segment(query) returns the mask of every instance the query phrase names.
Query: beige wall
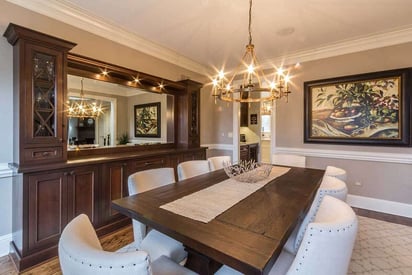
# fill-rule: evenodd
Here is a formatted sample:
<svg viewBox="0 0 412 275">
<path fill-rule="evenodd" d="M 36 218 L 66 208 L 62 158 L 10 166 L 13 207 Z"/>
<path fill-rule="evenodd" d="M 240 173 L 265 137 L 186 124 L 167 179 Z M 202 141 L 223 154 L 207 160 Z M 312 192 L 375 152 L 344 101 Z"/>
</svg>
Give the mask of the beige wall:
<svg viewBox="0 0 412 275">
<path fill-rule="evenodd" d="M 276 102 L 276 143 L 277 147 L 293 149 L 332 150 L 339 152 L 346 152 L 351 151 L 365 153 L 370 153 L 378 157 L 380 153 L 406 154 L 412 157 L 412 148 L 404 147 L 363 146 L 347 145 L 312 144 L 303 142 L 303 128 L 304 110 L 303 83 L 307 81 L 349 75 L 408 67 L 412 67 L 412 43 L 411 43 L 350 54 L 309 62 L 303 63 L 300 69 L 294 71 L 292 94 L 290 95 L 288 104 L 283 100 Z M 379 161 L 362 161 L 354 159 L 346 159 L 314 157 L 308 157 L 307 162 L 308 167 L 324 169 L 327 165 L 333 165 L 341 167 L 348 171 L 348 186 L 350 194 L 398 202 L 412 204 L 412 164 L 391 163 Z M 226 103 L 219 102 L 217 106 L 222 106 L 221 110 L 216 112 L 212 123 L 219 126 L 220 131 L 229 131 L 232 127 L 232 123 L 226 123 L 228 117 L 232 118 L 232 106 L 226 107 Z M 224 140 L 219 137 L 208 137 L 211 144 L 220 143 L 232 143 L 232 140 Z M 354 183 L 360 182 L 360 186 Z"/>
<path fill-rule="evenodd" d="M 288 103 L 277 102 L 276 127 L 276 145 L 280 147 L 314 149 L 322 149 L 344 151 L 354 151 L 376 153 L 399 153 L 412 155 L 412 148 L 398 147 L 335 145 L 303 143 L 304 98 L 303 85 L 305 81 L 378 71 L 408 67 L 412 67 L 412 60 L 410 56 L 412 49 L 412 43 L 351 54 L 305 63 L 297 73 L 297 77 L 293 79 L 294 87 Z M 315 157 L 309 157 L 307 166 L 317 168 L 323 168 L 327 165 L 335 165 L 348 170 L 348 187 L 351 194 L 412 204 L 412 165 L 371 161 L 367 161 L 336 159 L 330 159 Z M 408 87 L 410 92 L 412 87 Z M 356 185 L 357 181 L 360 185 Z"/>
</svg>

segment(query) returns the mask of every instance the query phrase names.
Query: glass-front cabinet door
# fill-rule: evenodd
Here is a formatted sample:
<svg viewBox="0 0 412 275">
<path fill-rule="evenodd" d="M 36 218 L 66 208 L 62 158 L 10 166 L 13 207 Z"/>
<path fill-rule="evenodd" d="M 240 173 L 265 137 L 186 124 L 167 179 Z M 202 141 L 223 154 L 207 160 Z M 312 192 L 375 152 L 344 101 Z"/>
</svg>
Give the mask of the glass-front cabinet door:
<svg viewBox="0 0 412 275">
<path fill-rule="evenodd" d="M 33 142 L 37 142 L 37 138 L 42 143 L 45 139 L 48 142 L 61 142 L 62 137 L 61 130 L 56 128 L 60 123 L 56 123 L 60 117 L 59 112 L 55 112 L 57 108 L 59 97 L 57 90 L 62 87 L 57 87 L 56 74 L 56 66 L 60 66 L 56 62 L 59 58 L 58 53 L 54 55 L 41 52 L 33 51 L 32 54 L 32 106 L 33 106 L 31 122 L 32 123 L 31 136 L 34 139 Z"/>
<path fill-rule="evenodd" d="M 13 60 L 14 72 L 14 102 L 15 106 L 13 119 L 15 124 L 14 135 L 18 140 L 14 145 L 14 157 L 13 162 L 19 166 L 34 165 L 59 161 L 65 161 L 67 157 L 67 146 L 65 140 L 64 103 L 66 92 L 66 76 L 67 52 L 76 45 L 70 42 L 41 33 L 10 23 L 4 34 L 9 43 L 13 45 L 14 56 Z"/>
</svg>

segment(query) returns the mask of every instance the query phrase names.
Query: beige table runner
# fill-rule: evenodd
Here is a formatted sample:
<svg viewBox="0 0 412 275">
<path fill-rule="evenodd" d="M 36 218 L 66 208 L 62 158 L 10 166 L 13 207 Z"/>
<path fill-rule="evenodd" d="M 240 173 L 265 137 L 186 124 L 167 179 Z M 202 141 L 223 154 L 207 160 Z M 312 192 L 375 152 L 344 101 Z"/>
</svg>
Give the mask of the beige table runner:
<svg viewBox="0 0 412 275">
<path fill-rule="evenodd" d="M 272 180 L 288 172 L 290 168 L 274 166 L 268 178 L 264 180 L 254 183 L 239 182 L 233 179 L 228 179 L 209 187 L 161 206 L 159 207 L 182 216 L 206 223 L 210 221 L 220 214 L 262 187 Z"/>
</svg>

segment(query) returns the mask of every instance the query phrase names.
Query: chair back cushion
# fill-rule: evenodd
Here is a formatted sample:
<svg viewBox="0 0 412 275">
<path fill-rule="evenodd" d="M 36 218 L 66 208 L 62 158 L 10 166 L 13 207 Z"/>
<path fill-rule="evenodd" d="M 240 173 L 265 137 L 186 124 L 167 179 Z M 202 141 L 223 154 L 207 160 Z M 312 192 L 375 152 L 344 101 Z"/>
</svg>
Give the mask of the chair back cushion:
<svg viewBox="0 0 412 275">
<path fill-rule="evenodd" d="M 143 251 L 138 251 L 123 253 L 107 252 L 103 250 L 92 225 L 86 215 L 82 214 L 75 218 L 66 226 L 61 235 L 58 247 L 59 259 L 62 272 L 65 275 L 83 275 L 130 274 L 151 274 L 150 261 L 148 254 Z"/>
<path fill-rule="evenodd" d="M 133 174 L 128 177 L 128 187 L 129 195 L 133 195 L 154 189 L 168 184 L 175 183 L 175 177 L 173 168 L 157 168 L 155 169 L 151 169 L 137 172 Z"/>
<path fill-rule="evenodd" d="M 343 201 L 346 201 L 347 187 L 345 183 L 337 178 L 326 176 L 324 176 L 320 186 L 309 210 L 305 216 L 300 226 L 296 236 L 294 247 L 294 251 L 289 251 L 292 253 L 297 253 L 298 250 L 304 236 L 306 230 L 309 223 L 314 221 L 316 215 L 323 199 L 326 195 L 330 195 Z"/>
<path fill-rule="evenodd" d="M 347 178 L 347 173 L 344 169 L 333 166 L 327 166 L 325 171 L 325 175 L 328 176 L 336 177 L 345 182 L 346 182 Z"/>
<path fill-rule="evenodd" d="M 189 178 L 193 177 L 206 173 L 210 171 L 209 166 L 209 162 L 206 160 L 194 160 L 192 161 L 188 161 L 180 163 L 177 167 L 178 177 L 179 181 Z"/>
<path fill-rule="evenodd" d="M 313 222 L 309 223 L 296 256 L 287 274 L 308 274 L 327 275 L 331 274 L 338 275 L 346 275 L 348 269 L 354 244 L 356 237 L 358 225 L 357 217 L 351 207 L 344 202 L 331 196 L 326 195 L 322 201 Z"/>
<path fill-rule="evenodd" d="M 215 156 L 217 157 L 212 157 L 208 158 L 209 166 L 210 171 L 214 171 L 216 170 L 223 169 L 225 163 L 231 163 L 231 157 L 229 156 Z"/>
<path fill-rule="evenodd" d="M 133 195 L 147 191 L 169 184 L 174 183 L 175 181 L 174 168 L 157 168 L 137 172 L 133 174 L 128 177 L 128 191 L 129 195 Z M 139 221 L 132 219 L 133 227 L 134 240 L 137 246 L 140 247 L 140 244 L 145 236 L 146 236 L 147 226 L 139 222 Z"/>
<path fill-rule="evenodd" d="M 348 190 L 347 186 L 345 182 L 336 177 L 329 176 L 325 175 L 322 180 L 321 184 L 319 188 L 320 192 L 322 192 L 326 195 L 330 195 L 331 196 L 339 199 L 343 201 L 346 201 Z"/>
</svg>

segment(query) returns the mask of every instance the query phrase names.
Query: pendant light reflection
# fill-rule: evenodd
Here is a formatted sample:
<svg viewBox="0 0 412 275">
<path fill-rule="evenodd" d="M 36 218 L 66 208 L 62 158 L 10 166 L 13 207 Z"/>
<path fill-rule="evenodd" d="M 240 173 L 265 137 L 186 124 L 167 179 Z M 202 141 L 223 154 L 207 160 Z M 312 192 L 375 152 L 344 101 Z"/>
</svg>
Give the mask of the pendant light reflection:
<svg viewBox="0 0 412 275">
<path fill-rule="evenodd" d="M 72 118 L 84 118 L 89 117 L 96 118 L 100 116 L 100 115 L 104 113 L 101 104 L 102 103 L 98 104 L 95 100 L 89 99 L 85 99 L 84 97 L 83 82 L 83 78 L 81 78 L 81 85 L 80 98 L 73 97 L 72 96 L 68 102 L 68 104 L 66 112 L 67 112 L 67 117 Z"/>
</svg>

